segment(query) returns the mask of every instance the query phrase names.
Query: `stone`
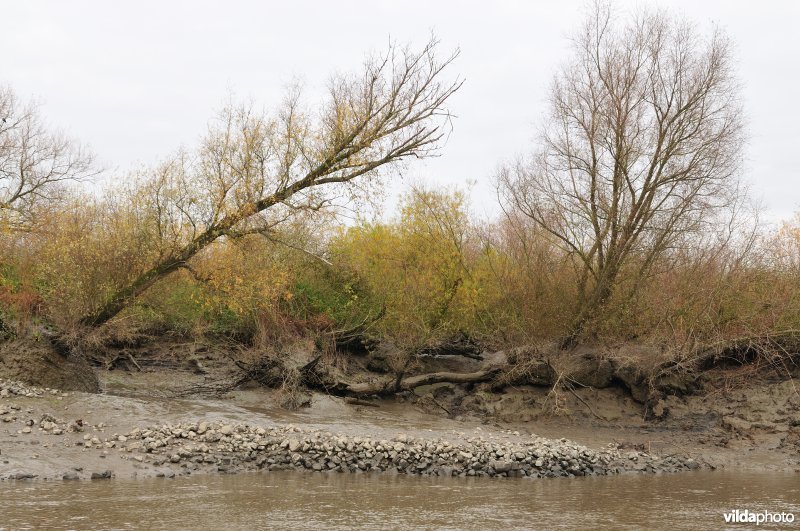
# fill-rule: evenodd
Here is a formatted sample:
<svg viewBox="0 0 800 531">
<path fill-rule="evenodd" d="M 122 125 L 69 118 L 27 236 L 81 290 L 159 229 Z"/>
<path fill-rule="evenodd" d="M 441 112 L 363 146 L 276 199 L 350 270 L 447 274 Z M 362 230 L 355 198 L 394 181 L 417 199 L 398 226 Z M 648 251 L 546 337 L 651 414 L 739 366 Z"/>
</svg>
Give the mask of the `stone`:
<svg viewBox="0 0 800 531">
<path fill-rule="evenodd" d="M 156 477 L 161 477 L 170 479 L 175 477 L 175 471 L 168 467 L 165 468 L 160 470 L 156 473 Z"/>
<path fill-rule="evenodd" d="M 490 463 L 490 465 L 495 471 L 499 473 L 506 472 L 512 470 L 513 466 L 511 462 L 505 461 L 499 461 L 495 460 Z"/>
</svg>

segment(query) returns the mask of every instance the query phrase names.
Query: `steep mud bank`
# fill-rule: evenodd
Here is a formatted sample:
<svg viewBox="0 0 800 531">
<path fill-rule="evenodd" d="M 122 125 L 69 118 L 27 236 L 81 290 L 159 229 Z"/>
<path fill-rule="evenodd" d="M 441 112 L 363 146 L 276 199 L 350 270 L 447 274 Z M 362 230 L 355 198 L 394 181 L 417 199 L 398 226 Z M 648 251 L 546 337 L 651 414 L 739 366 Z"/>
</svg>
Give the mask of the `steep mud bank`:
<svg viewBox="0 0 800 531">
<path fill-rule="evenodd" d="M 348 404 L 345 399 L 319 394 L 310 395 L 309 406 L 292 412 L 280 406 L 281 393 L 263 389 L 239 390 L 219 399 L 186 399 L 140 398 L 34 389 L 4 382 L 0 400 L 0 477 L 7 479 L 103 479 L 109 477 L 143 477 L 288 469 L 360 472 L 374 470 L 408 474 L 547 477 L 638 472 L 670 472 L 698 468 L 723 468 L 791 471 L 800 470 L 798 403 L 788 381 L 760 384 L 750 389 L 667 400 L 669 414 L 658 420 L 644 420 L 643 407 L 621 389 L 580 389 L 557 398 L 538 388 L 515 388 L 500 392 L 443 385 L 417 389 L 415 393 L 371 403 L 372 407 Z M 116 371 L 101 373 L 106 389 L 144 396 L 153 385 L 167 388 L 192 374 L 187 371 L 144 373 Z M 560 410 L 553 413 L 548 404 L 557 399 Z"/>
<path fill-rule="evenodd" d="M 57 351 L 50 342 L 44 339 L 27 339 L 23 340 L 0 341 L 0 378 L 19 380 L 38 386 L 89 392 L 99 392 L 99 381 L 95 372 L 86 360 L 78 356 L 65 355 Z"/>
<path fill-rule="evenodd" d="M 0 397 L 0 478 L 97 478 L 210 473 L 290 467 L 294 468 L 350 471 L 377 470 L 425 474 L 546 476 L 618 473 L 628 471 L 665 472 L 700 467 L 794 471 L 800 469 L 800 395 L 791 375 L 744 366 L 716 367 L 692 376 L 692 387 L 680 386 L 672 376 L 664 380 L 674 384 L 655 386 L 646 375 L 655 373 L 634 358 L 608 357 L 580 351 L 570 360 L 550 360 L 520 352 L 487 354 L 481 359 L 452 356 L 428 356 L 414 366 L 415 373 L 476 371 L 500 364 L 525 370 L 507 370 L 496 380 L 473 383 L 435 382 L 379 398 L 329 395 L 293 385 L 271 390 L 241 379 L 228 356 L 201 346 L 187 356 L 185 345 L 148 346 L 111 357 L 110 370 L 97 370 L 77 361 L 48 385 L 56 388 L 101 388 L 102 394 L 68 393 L 8 384 Z M 355 382 L 387 377 L 367 368 L 381 360 L 355 359 L 338 372 Z M 28 346 L 5 343 L 3 363 L 24 357 L 29 367 L 38 354 Z M 56 368 L 65 366 L 61 355 L 44 349 L 44 376 L 57 374 Z M 524 445 L 546 439 L 555 450 L 548 461 Z M 620 379 L 627 367 L 637 366 L 633 381 L 647 387 L 648 396 L 637 396 L 631 383 Z M 419 447 L 385 450 L 400 437 L 415 441 Z M 457 459 L 460 452 L 471 454 L 476 461 L 467 463 Z M 221 436 L 217 441 L 201 440 L 209 430 Z M 340 439 L 346 447 L 344 455 L 335 454 Z M 402 452 L 376 460 L 379 445 L 382 453 Z M 601 452 L 619 452 L 603 462 Z M 304 406 L 292 411 L 283 408 L 287 403 Z M 289 439 L 297 439 L 300 446 L 290 450 Z M 664 366 L 652 356 L 652 367 Z M 358 447 L 351 454 L 348 442 Z"/>
</svg>

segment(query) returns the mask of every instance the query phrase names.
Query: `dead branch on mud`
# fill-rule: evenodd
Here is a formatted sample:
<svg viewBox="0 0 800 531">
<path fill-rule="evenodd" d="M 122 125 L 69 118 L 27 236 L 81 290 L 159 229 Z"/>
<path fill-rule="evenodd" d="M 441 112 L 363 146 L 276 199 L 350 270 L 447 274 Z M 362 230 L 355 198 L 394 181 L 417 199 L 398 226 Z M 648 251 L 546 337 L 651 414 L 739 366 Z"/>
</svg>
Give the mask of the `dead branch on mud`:
<svg viewBox="0 0 800 531">
<path fill-rule="evenodd" d="M 451 383 L 460 384 L 485 382 L 491 380 L 501 372 L 500 366 L 470 373 L 444 372 L 431 373 L 408 377 L 398 380 L 393 377 L 367 382 L 355 383 L 339 382 L 335 389 L 344 395 L 367 396 L 371 395 L 384 396 L 404 391 L 409 391 L 421 386 L 430 385 L 438 383 Z"/>
</svg>

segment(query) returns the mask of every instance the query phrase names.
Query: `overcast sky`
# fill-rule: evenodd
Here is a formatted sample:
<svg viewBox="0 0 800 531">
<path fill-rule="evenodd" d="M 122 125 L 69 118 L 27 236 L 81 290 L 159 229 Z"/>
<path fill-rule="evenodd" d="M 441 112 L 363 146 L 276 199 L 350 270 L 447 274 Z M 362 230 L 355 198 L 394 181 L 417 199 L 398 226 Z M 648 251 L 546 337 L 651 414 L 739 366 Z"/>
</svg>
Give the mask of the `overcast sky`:
<svg viewBox="0 0 800 531">
<path fill-rule="evenodd" d="M 291 1 L 139 1 L 133 2 L 0 0 L 0 84 L 10 85 L 22 98 L 37 97 L 47 120 L 90 145 L 108 169 L 109 178 L 122 178 L 131 167 L 156 161 L 180 146 L 194 146 L 214 112 L 232 94 L 268 107 L 278 101 L 287 85 L 300 78 L 312 91 L 321 89 L 332 71 L 357 70 L 367 52 L 385 49 L 390 37 L 397 42 L 423 43 L 433 31 L 441 40 L 444 49 L 462 49 L 454 68 L 467 82 L 451 103 L 456 116 L 453 133 L 440 158 L 415 165 L 408 172 L 411 178 L 440 184 L 476 182 L 472 195 L 475 210 L 491 214 L 495 210 L 491 175 L 499 164 L 532 147 L 536 125 L 545 109 L 546 91 L 556 67 L 569 55 L 567 36 L 580 23 L 584 0 L 534 1 Z M 800 208 L 800 131 L 800 29 L 800 1 L 659 0 L 643 4 L 667 7 L 686 16 L 707 31 L 714 22 L 724 28 L 736 43 L 750 135 L 745 175 L 757 197 L 765 201 L 771 219 L 787 217 Z M 624 11 L 643 2 L 618 1 L 616 5 Z"/>
</svg>

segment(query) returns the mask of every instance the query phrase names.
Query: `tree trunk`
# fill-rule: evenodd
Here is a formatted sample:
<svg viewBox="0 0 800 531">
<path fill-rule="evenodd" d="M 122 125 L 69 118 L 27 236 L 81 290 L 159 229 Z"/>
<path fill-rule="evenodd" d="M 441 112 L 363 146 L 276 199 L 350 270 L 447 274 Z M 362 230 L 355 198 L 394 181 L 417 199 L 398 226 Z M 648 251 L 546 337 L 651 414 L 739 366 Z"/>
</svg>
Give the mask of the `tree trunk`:
<svg viewBox="0 0 800 531">
<path fill-rule="evenodd" d="M 225 190 L 222 199 L 213 198 L 213 221 L 202 223 L 207 229 L 183 247 L 179 248 L 112 295 L 96 312 L 81 319 L 82 324 L 97 327 L 112 319 L 160 279 L 186 265 L 189 260 L 220 237 L 231 234 L 241 223 L 314 187 L 347 183 L 356 179 L 375 177 L 378 168 L 409 158 L 424 158 L 433 155 L 444 135 L 450 117 L 444 103 L 461 87 L 461 82 L 443 83 L 438 80 L 457 54 L 439 62 L 435 56 L 436 40 L 432 39 L 420 52 L 390 48 L 387 57 L 368 61 L 365 65 L 365 77 L 340 77 L 332 86 L 331 96 L 321 113 L 320 139 L 310 124 L 299 125 L 287 117 L 278 129 L 287 131 L 273 138 L 268 135 L 254 139 L 248 122 L 232 121 L 236 129 L 233 144 L 205 146 L 216 157 L 219 150 L 228 156 L 250 160 L 245 168 L 233 168 L 236 174 L 255 172 L 255 185 L 243 177 L 228 178 L 201 170 L 197 177 L 216 183 L 221 177 Z M 228 193 L 248 198 L 247 202 L 231 204 L 232 210 L 225 208 Z M 324 206 L 313 202 L 290 206 L 312 212 Z M 296 99 L 290 98 L 281 112 L 294 117 Z M 201 226 L 177 202 L 175 207 L 188 217 L 192 227 Z M 264 177 L 263 173 L 274 165 L 279 169 L 274 178 Z M 310 152 L 320 152 L 319 160 L 308 159 Z M 212 133 L 207 142 L 213 142 L 215 137 Z M 225 138 L 231 133 L 229 123 Z"/>
<path fill-rule="evenodd" d="M 160 279 L 172 272 L 180 268 L 182 262 L 172 261 L 167 261 L 159 264 L 147 271 L 125 287 L 114 294 L 111 299 L 104 304 L 101 308 L 91 315 L 83 317 L 80 321 L 82 325 L 91 326 L 99 326 L 109 321 L 123 310 L 129 303 L 148 289 Z"/>
<path fill-rule="evenodd" d="M 581 337 L 585 331 L 586 324 L 602 310 L 611 296 L 617 275 L 617 269 L 609 269 L 601 272 L 600 279 L 595 285 L 589 297 L 580 303 L 576 316 L 571 325 L 567 336 L 562 340 L 560 345 L 562 350 L 568 350 L 576 346 Z"/>
<path fill-rule="evenodd" d="M 341 394 L 352 396 L 368 396 L 372 395 L 387 396 L 402 391 L 409 391 L 421 386 L 439 383 L 477 383 L 491 380 L 502 370 L 498 366 L 471 373 L 441 372 L 425 374 L 401 379 L 398 383 L 394 377 L 369 382 L 355 383 L 337 382 L 337 391 Z"/>
</svg>

